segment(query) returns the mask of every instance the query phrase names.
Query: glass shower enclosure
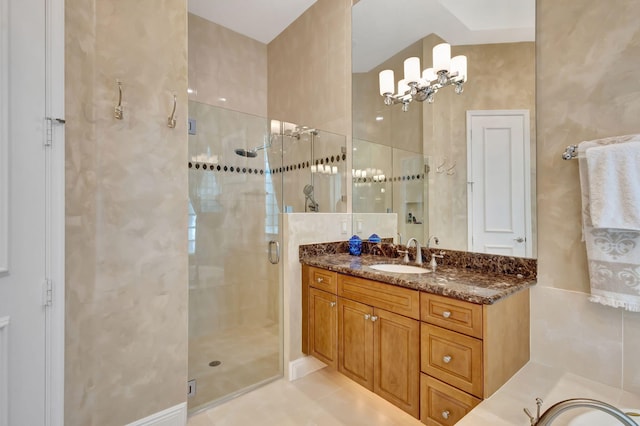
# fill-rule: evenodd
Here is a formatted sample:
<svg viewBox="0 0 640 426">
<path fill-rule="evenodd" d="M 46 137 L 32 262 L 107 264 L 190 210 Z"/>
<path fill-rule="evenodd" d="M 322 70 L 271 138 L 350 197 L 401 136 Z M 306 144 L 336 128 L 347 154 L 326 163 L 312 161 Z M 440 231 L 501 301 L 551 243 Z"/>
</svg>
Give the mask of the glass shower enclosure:
<svg viewBox="0 0 640 426">
<path fill-rule="evenodd" d="M 328 212 L 345 211 L 346 159 L 343 136 L 190 101 L 189 106 L 189 211 L 188 234 L 189 268 L 189 412 L 193 413 L 241 394 L 283 375 L 283 328 L 281 240 L 281 214 L 292 212 Z"/>
</svg>

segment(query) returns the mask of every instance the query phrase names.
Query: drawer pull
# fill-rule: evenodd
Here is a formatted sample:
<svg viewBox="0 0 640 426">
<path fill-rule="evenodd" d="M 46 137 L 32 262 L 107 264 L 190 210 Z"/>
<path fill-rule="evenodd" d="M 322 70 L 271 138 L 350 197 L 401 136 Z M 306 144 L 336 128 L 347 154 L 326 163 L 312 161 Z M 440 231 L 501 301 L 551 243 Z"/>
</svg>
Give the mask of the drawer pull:
<svg viewBox="0 0 640 426">
<path fill-rule="evenodd" d="M 371 316 L 369 314 L 365 314 L 364 317 L 365 320 L 369 320 Z"/>
<path fill-rule="evenodd" d="M 442 359 L 445 364 L 447 364 L 451 362 L 452 358 L 450 355 L 447 355 L 442 358 L 444 359 Z"/>
<path fill-rule="evenodd" d="M 443 414 L 441 414 L 444 419 L 449 419 L 450 413 L 448 410 L 446 410 L 441 413 Z"/>
<path fill-rule="evenodd" d="M 372 316 L 371 317 L 371 321 L 374 322 L 378 320 L 378 316 L 374 316 L 376 315 Z"/>
<path fill-rule="evenodd" d="M 451 316 L 451 312 L 449 311 L 444 311 L 442 314 L 443 317 L 445 318 L 449 318 Z"/>
<path fill-rule="evenodd" d="M 315 280 L 319 283 L 321 283 L 325 280 L 321 277 L 319 277 Z"/>
<path fill-rule="evenodd" d="M 332 308 L 336 306 L 336 302 L 330 302 L 330 307 L 332 307 Z"/>
</svg>

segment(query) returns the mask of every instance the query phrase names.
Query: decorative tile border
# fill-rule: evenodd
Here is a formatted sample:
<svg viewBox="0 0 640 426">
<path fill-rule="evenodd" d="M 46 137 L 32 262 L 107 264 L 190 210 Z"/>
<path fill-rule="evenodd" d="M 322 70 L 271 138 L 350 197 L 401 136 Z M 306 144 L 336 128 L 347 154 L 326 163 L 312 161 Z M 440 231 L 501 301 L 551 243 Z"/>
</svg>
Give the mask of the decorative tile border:
<svg viewBox="0 0 640 426">
<path fill-rule="evenodd" d="M 341 154 L 324 157 L 309 161 L 304 161 L 270 169 L 260 169 L 243 166 L 219 164 L 203 162 L 196 162 L 192 161 L 188 162 L 188 168 L 192 168 L 212 171 L 233 173 L 254 174 L 258 175 L 269 174 L 278 174 L 311 168 L 312 162 L 316 165 L 335 164 L 346 161 L 346 154 Z"/>
</svg>

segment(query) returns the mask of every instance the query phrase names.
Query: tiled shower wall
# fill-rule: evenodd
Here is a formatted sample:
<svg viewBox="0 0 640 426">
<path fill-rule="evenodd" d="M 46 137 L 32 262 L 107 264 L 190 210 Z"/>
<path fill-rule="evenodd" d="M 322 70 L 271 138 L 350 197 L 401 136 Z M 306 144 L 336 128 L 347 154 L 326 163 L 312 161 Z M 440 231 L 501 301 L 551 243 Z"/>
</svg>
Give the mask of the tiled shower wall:
<svg viewBox="0 0 640 426">
<path fill-rule="evenodd" d="M 66 254 L 65 425 L 123 425 L 186 401 L 185 384 L 187 369 L 187 256 L 185 248 L 187 177 L 185 162 L 187 154 L 186 118 L 187 114 L 187 5 L 183 0 L 95 1 L 66 0 L 66 11 Z M 123 86 L 124 120 L 114 119 L 114 107 L 118 99 L 116 79 L 121 79 Z M 167 117 L 171 111 L 174 93 L 177 97 L 177 128 L 167 128 Z"/>
</svg>

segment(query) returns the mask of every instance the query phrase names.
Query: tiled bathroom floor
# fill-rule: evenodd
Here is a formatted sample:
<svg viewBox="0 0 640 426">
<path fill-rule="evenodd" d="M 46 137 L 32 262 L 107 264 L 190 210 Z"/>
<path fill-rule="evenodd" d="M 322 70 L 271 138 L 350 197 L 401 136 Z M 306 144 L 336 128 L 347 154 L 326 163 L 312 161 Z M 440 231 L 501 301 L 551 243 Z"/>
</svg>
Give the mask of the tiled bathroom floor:
<svg viewBox="0 0 640 426">
<path fill-rule="evenodd" d="M 369 391 L 331 369 L 325 368 L 296 381 L 291 382 L 281 379 L 240 397 L 191 417 L 188 422 L 188 426 L 246 426 L 250 425 L 273 426 L 320 426 L 361 425 L 373 426 L 382 425 L 386 426 L 395 425 L 420 426 L 421 422 Z"/>
<path fill-rule="evenodd" d="M 280 342 L 277 325 L 265 326 L 241 326 L 190 339 L 189 346 L 189 379 L 196 379 L 196 395 L 188 400 L 190 410 L 243 389 L 254 384 L 280 375 Z M 220 365 L 212 367 L 208 364 L 213 361 L 221 361 Z"/>
</svg>

